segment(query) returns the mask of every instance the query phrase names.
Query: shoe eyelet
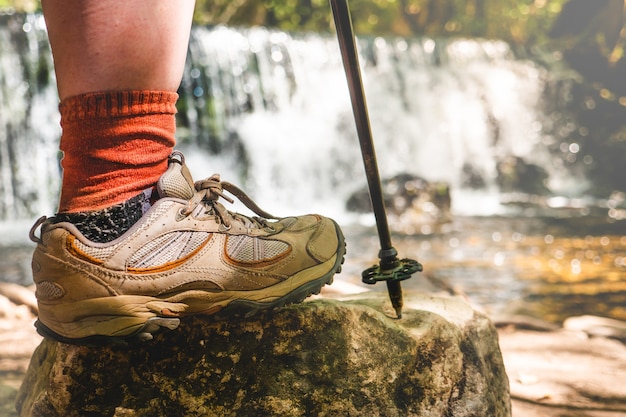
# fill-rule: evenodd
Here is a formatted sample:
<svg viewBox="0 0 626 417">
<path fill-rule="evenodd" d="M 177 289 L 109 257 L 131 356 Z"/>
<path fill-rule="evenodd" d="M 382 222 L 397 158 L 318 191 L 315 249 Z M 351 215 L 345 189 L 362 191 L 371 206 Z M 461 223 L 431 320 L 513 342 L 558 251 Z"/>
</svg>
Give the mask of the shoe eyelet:
<svg viewBox="0 0 626 417">
<path fill-rule="evenodd" d="M 180 209 L 179 209 L 176 215 L 175 219 L 178 223 L 179 222 L 187 218 L 187 216 L 184 212 L 184 209 L 182 208 Z"/>
<path fill-rule="evenodd" d="M 232 227 L 232 225 L 229 225 L 227 226 L 222 223 L 220 223 L 219 228 L 218 227 L 219 232 L 224 232 L 229 231 Z"/>
</svg>

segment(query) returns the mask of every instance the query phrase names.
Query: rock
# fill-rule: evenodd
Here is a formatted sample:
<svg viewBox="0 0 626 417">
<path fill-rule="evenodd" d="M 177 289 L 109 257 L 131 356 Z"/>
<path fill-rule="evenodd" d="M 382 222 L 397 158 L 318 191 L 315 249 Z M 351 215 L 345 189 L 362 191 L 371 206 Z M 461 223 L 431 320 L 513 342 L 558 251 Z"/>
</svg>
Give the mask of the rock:
<svg viewBox="0 0 626 417">
<path fill-rule="evenodd" d="M 497 183 L 501 191 L 506 193 L 519 192 L 537 195 L 546 195 L 551 193 L 546 184 L 547 180 L 549 176 L 545 169 L 538 165 L 527 162 L 522 158 L 511 156 L 498 162 L 497 167 Z"/>
<path fill-rule="evenodd" d="M 510 383 L 514 415 L 528 417 L 563 416 L 614 417 L 626 415 L 626 346 L 618 341 L 603 337 L 590 338 L 583 331 L 573 331 L 562 329 L 558 331 L 544 332 L 502 329 L 500 333 L 500 342 Z"/>
<path fill-rule="evenodd" d="M 18 389 L 9 385 L 5 385 L 4 383 L 0 382 L 0 416 L 7 417 L 12 417 L 17 416 L 14 405 L 14 400 Z"/>
<path fill-rule="evenodd" d="M 3 296 L 15 305 L 28 307 L 32 313 L 36 315 L 38 313 L 38 309 L 36 297 L 32 288 L 28 288 L 14 283 L 0 282 L 0 296 Z M 0 310 L 0 315 L 4 314 L 5 317 L 9 315 L 6 311 Z"/>
<path fill-rule="evenodd" d="M 10 379 L 7 375 L 19 375 L 24 373 L 27 369 L 30 358 L 34 349 L 38 346 L 42 339 L 36 332 L 33 323 L 36 319 L 33 317 L 19 319 L 13 318 L 8 319 L 0 318 L 0 375 L 5 375 L 5 382 Z"/>
<path fill-rule="evenodd" d="M 581 316 L 569 317 L 564 321 L 563 326 L 565 329 L 573 331 L 581 331 L 590 336 L 597 337 L 599 336 L 617 339 L 626 344 L 626 322 L 614 319 L 603 317 L 588 315 Z"/>
<path fill-rule="evenodd" d="M 12 288 L 15 284 L 0 285 L 0 289 L 11 288 L 8 294 L 21 294 L 21 297 L 11 297 L 19 302 L 17 304 L 0 293 L 0 380 L 2 384 L 0 388 L 13 389 L 17 390 L 28 367 L 29 361 L 33 351 L 41 342 L 42 338 L 37 334 L 33 325 L 36 318 L 32 310 L 32 305 L 19 304 L 20 301 L 30 300 L 29 293 L 34 299 L 34 292 L 29 289 L 23 288 L 23 290 Z M 0 415 L 4 416 L 2 409 L 0 407 Z"/>
<path fill-rule="evenodd" d="M 451 201 L 449 185 L 442 182 L 429 182 L 424 179 L 414 175 L 404 173 L 381 181 L 383 199 L 387 213 L 393 221 L 389 221 L 391 226 L 407 224 L 425 224 L 450 222 L 451 218 Z M 347 210 L 359 213 L 371 212 L 372 206 L 367 188 L 362 188 L 351 195 L 346 204 Z"/>
<path fill-rule="evenodd" d="M 127 348 L 73 346 L 45 339 L 35 352 L 16 401 L 19 416 L 133 416 L 443 416 L 510 417 L 508 384 L 495 328 L 489 320 L 458 298 L 422 295 L 408 300 L 402 320 L 393 319 L 385 313 L 392 308 L 376 300 L 341 301 L 318 299 L 245 319 L 220 320 L 209 317 L 190 317 L 183 320 L 178 330 L 157 335 L 153 341 Z"/>
<path fill-rule="evenodd" d="M 525 330 L 544 331 L 546 332 L 560 330 L 559 326 L 541 319 L 524 315 L 500 315 L 494 322 L 494 323 L 498 329 L 509 328 Z"/>
<path fill-rule="evenodd" d="M 0 417 L 17 417 L 18 415 L 15 410 L 15 399 L 24 375 L 27 371 L 32 353 L 41 342 L 42 338 L 36 333 L 33 323 L 35 319 L 31 302 L 34 297 L 34 291 L 16 284 L 0 283 Z"/>
</svg>

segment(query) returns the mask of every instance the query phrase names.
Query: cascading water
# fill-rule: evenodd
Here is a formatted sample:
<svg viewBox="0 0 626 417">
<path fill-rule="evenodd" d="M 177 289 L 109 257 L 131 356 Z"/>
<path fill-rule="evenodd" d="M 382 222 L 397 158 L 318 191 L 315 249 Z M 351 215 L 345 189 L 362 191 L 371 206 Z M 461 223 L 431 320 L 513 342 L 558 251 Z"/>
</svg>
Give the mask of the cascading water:
<svg viewBox="0 0 626 417">
<path fill-rule="evenodd" d="M 331 35 L 304 34 L 298 35 L 269 30 L 195 27 L 192 32 L 187 69 L 180 91 L 179 115 L 179 144 L 186 152 L 196 178 L 216 172 L 247 189 L 267 209 L 279 215 L 298 210 L 340 213 L 350 193 L 366 183 L 336 38 Z M 548 145 L 552 143 L 544 128 L 547 120 L 541 109 L 547 71 L 529 61 L 517 60 L 505 43 L 499 41 L 360 38 L 365 89 L 382 178 L 405 172 L 452 185 L 454 213 L 487 214 L 498 209 L 499 165 L 513 158 L 523 159 L 545 170 L 553 190 L 564 191 L 559 179 L 567 178 L 554 162 Z M 4 222 L 54 213 L 60 177 L 57 148 L 59 129 L 53 69 L 42 17 L 37 15 L 0 16 L 0 217 Z M 470 204 L 465 204 L 467 195 L 482 196 Z M 571 183 L 581 184 L 580 177 Z"/>
<path fill-rule="evenodd" d="M 366 184 L 336 39 L 332 36 L 294 35 L 262 29 L 241 30 L 219 27 L 214 29 L 198 28 L 193 32 L 188 72 L 182 86 L 188 97 L 182 116 L 192 138 L 188 142 L 221 152 L 219 170 L 239 173 L 263 205 L 271 207 L 297 206 L 328 211 L 329 204 L 339 208 L 354 189 Z M 569 184 L 559 183 L 567 174 L 559 171 L 547 144 L 552 139 L 542 130 L 547 118 L 541 110 L 547 71 L 527 61 L 516 60 L 507 44 L 495 41 L 456 40 L 442 41 L 373 38 L 360 40 L 365 87 L 381 175 L 387 178 L 402 172 L 450 184 L 454 195 L 453 210 L 458 213 L 487 214 L 499 209 L 498 165 L 519 157 L 545 169 L 553 190 L 564 191 L 564 186 L 582 182 L 578 178 Z M 468 196 L 480 196 L 470 205 L 466 204 Z"/>
<path fill-rule="evenodd" d="M 51 57 L 48 46 L 43 17 L 36 15 L 0 16 L 0 220 L 5 222 L 31 218 L 39 213 L 48 212 L 56 206 L 60 172 L 57 160 L 59 129 L 57 110 L 57 96 Z"/>
</svg>

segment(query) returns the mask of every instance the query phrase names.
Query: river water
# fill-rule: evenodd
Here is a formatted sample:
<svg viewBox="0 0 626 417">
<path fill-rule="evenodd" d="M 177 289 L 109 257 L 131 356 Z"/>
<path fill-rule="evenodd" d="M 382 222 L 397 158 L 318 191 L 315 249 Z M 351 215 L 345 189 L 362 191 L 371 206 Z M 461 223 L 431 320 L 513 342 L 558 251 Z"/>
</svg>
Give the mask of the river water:
<svg viewBox="0 0 626 417">
<path fill-rule="evenodd" d="M 570 112 L 578 78 L 567 70 L 554 71 L 535 62 L 518 58 L 506 44 L 499 41 L 367 38 L 359 40 L 366 91 L 381 173 L 384 178 L 403 173 L 449 184 L 452 203 L 450 222 L 407 222 L 392 218 L 393 242 L 401 256 L 419 259 L 425 271 L 402 284 L 407 290 L 418 289 L 426 279 L 466 295 L 470 301 L 496 317 L 522 313 L 556 323 L 571 315 L 590 314 L 626 319 L 626 250 L 624 194 L 595 186 L 590 171 L 598 166 L 599 152 L 586 144 L 594 128 L 581 124 Z M 343 273 L 336 279 L 373 291 L 385 291 L 383 284 L 371 287 L 360 283 L 360 272 L 377 261 L 378 242 L 371 215 L 349 213 L 344 206 L 352 192 L 364 186 L 365 178 L 336 40 L 331 35 L 291 34 L 263 29 L 197 28 L 193 30 L 179 107 L 178 122 L 179 147 L 184 150 L 196 179 L 219 171 L 224 179 L 242 185 L 265 210 L 280 215 L 315 211 L 335 217 L 346 230 L 349 253 Z M 0 16 L 0 280 L 30 285 L 30 244 L 26 238 L 29 226 L 40 215 L 54 213 L 60 178 L 56 149 L 59 133 L 52 65 L 41 16 Z M 587 97 L 584 103 L 591 110 L 594 98 Z"/>
<path fill-rule="evenodd" d="M 551 214 L 524 216 L 456 216 L 452 222 L 436 228 L 426 227 L 426 234 L 407 234 L 396 232 L 392 236 L 394 246 L 401 256 L 420 260 L 425 271 L 402 283 L 407 291 L 423 289 L 425 280 L 447 287 L 452 291 L 466 295 L 471 302 L 495 318 L 505 320 L 514 316 L 527 316 L 557 324 L 570 316 L 589 314 L 626 320 L 626 283 L 624 276 L 626 265 L 626 221 L 611 219 L 607 216 L 583 214 L 577 209 L 550 209 Z M 355 276 L 370 263 L 376 263 L 377 238 L 374 230 L 349 228 L 348 236 L 353 235 L 349 252 L 352 257 L 347 263 L 348 275 Z M 379 284 L 375 291 L 385 291 L 384 284 Z"/>
</svg>

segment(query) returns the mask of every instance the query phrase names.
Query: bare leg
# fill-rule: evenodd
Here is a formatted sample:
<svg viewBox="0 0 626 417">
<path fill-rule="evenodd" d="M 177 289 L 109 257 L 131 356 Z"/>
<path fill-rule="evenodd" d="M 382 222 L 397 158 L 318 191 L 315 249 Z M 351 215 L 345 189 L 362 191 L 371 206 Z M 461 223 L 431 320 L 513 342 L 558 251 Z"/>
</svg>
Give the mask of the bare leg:
<svg viewBox="0 0 626 417">
<path fill-rule="evenodd" d="M 53 53 L 60 100 L 83 93 L 120 90 L 149 90 L 176 91 L 180 83 L 185 60 L 195 0 L 41 0 Z"/>
<path fill-rule="evenodd" d="M 102 342 L 103 338 L 115 340 L 148 340 L 159 328 L 174 329 L 179 325 L 178 314 L 211 314 L 215 312 L 268 309 L 300 301 L 332 280 L 333 273 L 340 271 L 346 246 L 337 224 L 317 214 L 276 220 L 276 229 L 271 221 L 228 212 L 217 200 L 223 185 L 216 176 L 194 183 L 180 153 L 171 154 L 175 144 L 176 93 L 182 77 L 194 4 L 193 0 L 42 0 L 57 73 L 62 131 L 60 146 L 64 173 L 58 213 L 53 218 L 40 220 L 30 235 L 37 244 L 32 263 L 39 309 L 37 328 L 42 335 L 68 343 Z M 33 231 L 41 226 L 40 239 Z"/>
<path fill-rule="evenodd" d="M 182 78 L 195 2 L 191 0 L 41 0 L 53 56 L 60 100 L 62 133 L 60 148 L 64 155 L 62 162 L 64 173 L 59 208 L 59 212 L 72 213 L 94 212 L 123 203 L 152 187 L 167 167 L 167 160 L 175 144 L 176 93 Z"/>
</svg>

